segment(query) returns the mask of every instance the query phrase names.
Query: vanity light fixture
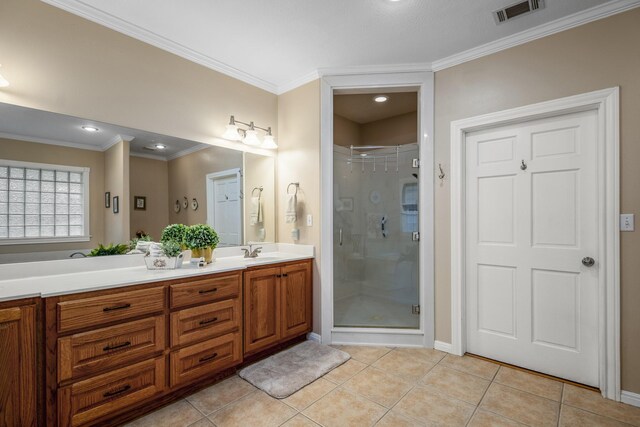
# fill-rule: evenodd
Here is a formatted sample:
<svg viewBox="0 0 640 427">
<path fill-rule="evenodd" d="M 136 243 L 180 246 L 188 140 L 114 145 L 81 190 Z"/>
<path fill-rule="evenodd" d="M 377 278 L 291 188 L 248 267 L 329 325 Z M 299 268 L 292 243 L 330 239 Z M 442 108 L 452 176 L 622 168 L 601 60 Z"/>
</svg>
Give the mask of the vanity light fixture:
<svg viewBox="0 0 640 427">
<path fill-rule="evenodd" d="M 378 103 L 383 103 L 387 101 L 388 100 L 388 96 L 384 95 L 378 95 L 374 97 L 374 101 Z"/>
<path fill-rule="evenodd" d="M 84 125 L 83 124 L 82 129 L 89 132 L 98 132 L 99 130 L 98 128 L 93 126 L 88 125 Z"/>
<path fill-rule="evenodd" d="M 256 126 L 253 121 L 248 123 L 237 120 L 231 114 L 229 123 L 226 128 L 223 138 L 234 141 L 243 141 L 246 145 L 269 149 L 275 149 L 278 147 L 272 134 L 271 127 L 265 128 Z M 263 143 L 261 142 L 256 129 L 258 129 L 266 132 Z M 239 128 L 237 124 L 245 125 L 248 129 Z"/>
<path fill-rule="evenodd" d="M 162 144 L 156 144 L 153 146 L 157 149 L 162 150 L 166 149 L 166 145 Z"/>
</svg>

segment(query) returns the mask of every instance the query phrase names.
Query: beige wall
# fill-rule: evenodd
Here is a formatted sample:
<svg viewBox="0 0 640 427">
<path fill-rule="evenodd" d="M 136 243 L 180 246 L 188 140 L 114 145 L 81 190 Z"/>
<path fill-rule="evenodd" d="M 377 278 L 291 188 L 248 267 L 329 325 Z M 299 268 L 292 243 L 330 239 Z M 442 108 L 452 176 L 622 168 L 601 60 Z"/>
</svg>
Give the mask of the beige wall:
<svg viewBox="0 0 640 427">
<path fill-rule="evenodd" d="M 277 242 L 276 228 L 276 224 L 275 186 L 276 158 L 249 153 L 244 153 L 243 181 L 244 203 L 244 242 L 256 241 L 273 242 Z M 253 189 L 257 187 L 262 187 L 261 201 L 263 216 L 263 223 L 254 225 L 250 225 L 251 213 L 251 200 L 253 193 Z M 264 238 L 260 238 L 260 229 L 264 229 Z M 258 196 L 258 190 L 256 190 L 254 195 Z"/>
<path fill-rule="evenodd" d="M 334 127 L 333 131 L 334 139 L 334 144 L 346 147 L 353 145 L 402 145 L 417 142 L 417 111 L 362 124 L 359 124 L 339 115 L 334 114 Z"/>
<path fill-rule="evenodd" d="M 0 101 L 144 130 L 201 142 L 212 142 L 213 138 L 222 135 L 231 114 L 244 121 L 252 120 L 262 126 L 271 126 L 277 138 L 277 96 L 71 14 L 36 0 L 1 0 L 0 5 L 0 50 L 3 76 L 11 82 L 11 86 L 0 91 Z"/>
<path fill-rule="evenodd" d="M 360 126 L 361 134 L 360 145 L 401 145 L 413 143 L 417 143 L 417 133 L 418 125 L 417 112 L 412 112 L 364 124 Z"/>
<path fill-rule="evenodd" d="M 334 144 L 346 147 L 350 147 L 352 145 L 360 145 L 360 125 L 357 123 L 335 113 L 333 116 Z"/>
<path fill-rule="evenodd" d="M 291 235 L 292 224 L 285 223 L 284 216 L 286 205 L 286 188 L 290 182 L 299 182 L 298 199 L 299 203 L 297 228 L 301 229 L 298 243 L 315 245 L 317 255 L 314 264 L 314 332 L 320 332 L 320 278 L 319 273 L 320 249 L 320 81 L 316 80 L 279 96 L 278 101 L 278 118 L 280 131 L 278 161 L 277 193 L 277 219 L 278 241 L 288 243 L 293 242 Z M 306 227 L 306 214 L 312 214 L 314 223 L 312 227 Z"/>
<path fill-rule="evenodd" d="M 168 203 L 170 223 L 180 223 L 188 225 L 207 223 L 206 180 L 207 174 L 235 168 L 242 168 L 243 162 L 243 153 L 241 152 L 218 147 L 210 147 L 173 160 L 168 162 L 169 194 Z M 182 208 L 179 213 L 175 213 L 174 206 L 176 200 L 183 202 L 185 196 L 188 200 L 190 206 L 186 209 Z M 199 206 L 196 211 L 191 209 L 191 202 L 193 198 L 197 199 Z"/>
<path fill-rule="evenodd" d="M 640 8 L 538 40 L 438 72 L 435 77 L 436 163 L 441 162 L 447 172 L 449 161 L 450 121 L 615 86 L 621 86 L 621 212 L 638 214 L 640 210 L 640 193 L 637 188 L 640 181 L 640 127 L 637 122 L 640 114 Z M 638 393 L 640 389 L 640 312 L 636 307 L 640 301 L 640 264 L 637 260 L 640 252 L 640 233 L 621 233 L 622 389 Z M 450 208 L 450 193 L 449 182 L 446 178 L 444 185 L 435 187 L 436 224 L 436 339 L 450 343 Z"/>
<path fill-rule="evenodd" d="M 111 202 L 111 208 L 105 210 L 104 219 L 104 244 L 113 244 L 127 243 L 130 238 L 130 215 L 129 210 L 131 204 L 129 198 L 130 193 L 129 186 L 129 142 L 122 140 L 104 152 L 104 184 L 105 192 L 110 192 Z M 118 213 L 113 213 L 114 201 L 114 197 L 118 197 L 119 208 Z"/>
<path fill-rule="evenodd" d="M 138 230 L 142 230 L 151 236 L 154 240 L 159 240 L 163 229 L 169 224 L 169 213 L 168 162 L 160 160 L 131 156 L 129 177 L 130 181 L 130 236 L 134 237 Z M 146 197 L 146 210 L 136 210 L 134 204 L 134 196 L 141 196 Z"/>
<path fill-rule="evenodd" d="M 64 243 L 54 244 L 39 244 L 0 246 L 0 254 L 11 253 L 42 252 L 93 248 L 102 242 L 104 234 L 103 218 L 105 210 L 104 205 L 104 156 L 102 152 L 65 147 L 0 138 L 0 159 L 83 167 L 90 167 L 90 173 L 89 177 L 90 183 L 90 228 L 91 240 L 87 242 Z"/>
</svg>

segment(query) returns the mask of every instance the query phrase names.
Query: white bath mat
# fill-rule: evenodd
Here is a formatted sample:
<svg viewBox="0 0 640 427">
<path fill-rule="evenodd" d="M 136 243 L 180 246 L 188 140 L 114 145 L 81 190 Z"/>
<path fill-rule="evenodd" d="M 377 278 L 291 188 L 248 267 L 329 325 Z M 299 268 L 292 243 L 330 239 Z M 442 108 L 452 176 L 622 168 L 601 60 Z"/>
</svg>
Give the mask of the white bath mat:
<svg viewBox="0 0 640 427">
<path fill-rule="evenodd" d="M 272 396 L 281 399 L 289 396 L 350 359 L 349 354 L 331 347 L 319 344 L 313 341 L 306 341 L 293 347 L 247 367 L 239 371 L 239 376 Z"/>
</svg>

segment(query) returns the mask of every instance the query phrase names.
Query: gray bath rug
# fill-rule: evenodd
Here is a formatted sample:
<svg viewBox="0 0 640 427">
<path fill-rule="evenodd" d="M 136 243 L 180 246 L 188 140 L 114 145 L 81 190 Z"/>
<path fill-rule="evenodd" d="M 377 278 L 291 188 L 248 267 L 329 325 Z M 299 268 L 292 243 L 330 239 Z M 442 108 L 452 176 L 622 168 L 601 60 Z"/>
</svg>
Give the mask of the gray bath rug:
<svg viewBox="0 0 640 427">
<path fill-rule="evenodd" d="M 350 355 L 342 351 L 311 341 L 306 341 L 293 347 L 247 367 L 239 371 L 239 376 L 272 396 L 281 399 L 289 396 L 350 359 Z"/>
</svg>

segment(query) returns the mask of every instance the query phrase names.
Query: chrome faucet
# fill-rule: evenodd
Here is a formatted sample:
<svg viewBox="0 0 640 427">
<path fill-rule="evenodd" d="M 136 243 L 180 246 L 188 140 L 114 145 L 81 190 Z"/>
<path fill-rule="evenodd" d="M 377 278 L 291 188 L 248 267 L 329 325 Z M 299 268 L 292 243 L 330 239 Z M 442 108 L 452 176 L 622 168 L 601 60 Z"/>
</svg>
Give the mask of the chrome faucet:
<svg viewBox="0 0 640 427">
<path fill-rule="evenodd" d="M 254 249 L 252 244 L 249 244 L 249 249 L 244 248 L 240 248 L 244 251 L 244 258 L 257 258 L 259 253 L 261 253 L 262 247 L 258 247 Z"/>
<path fill-rule="evenodd" d="M 71 254 L 70 253 L 69 257 L 72 258 L 76 255 L 82 255 L 82 257 L 87 257 L 87 255 L 81 252 L 75 252 Z"/>
</svg>

